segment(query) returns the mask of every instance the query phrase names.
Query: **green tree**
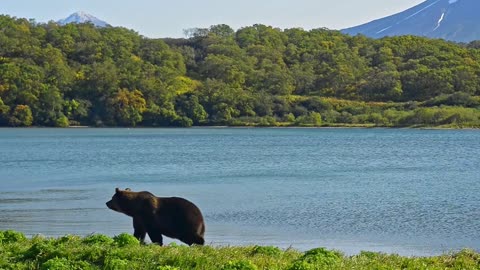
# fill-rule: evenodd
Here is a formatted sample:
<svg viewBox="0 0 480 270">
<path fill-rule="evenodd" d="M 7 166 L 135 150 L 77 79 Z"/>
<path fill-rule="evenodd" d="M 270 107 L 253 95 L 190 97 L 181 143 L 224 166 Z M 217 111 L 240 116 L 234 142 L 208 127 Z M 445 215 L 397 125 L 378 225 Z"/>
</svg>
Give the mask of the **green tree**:
<svg viewBox="0 0 480 270">
<path fill-rule="evenodd" d="M 121 89 L 111 98 L 109 100 L 109 104 L 112 111 L 112 114 L 116 122 L 115 124 L 126 126 L 134 126 L 138 123 L 142 121 L 142 115 L 146 108 L 146 102 L 141 92 L 137 90 L 131 91 L 125 89 Z"/>
<path fill-rule="evenodd" d="M 197 125 L 206 121 L 208 115 L 204 108 L 199 102 L 199 100 L 197 96 L 193 94 L 186 94 L 177 97 L 176 106 L 179 115 L 184 116 L 192 120 L 192 124 Z"/>
<path fill-rule="evenodd" d="M 466 107 L 476 110 L 480 101 L 480 51 L 476 42 L 460 44 L 414 36 L 405 36 L 371 39 L 364 36 L 351 37 L 340 32 L 321 28 L 307 31 L 299 28 L 280 29 L 260 24 L 244 27 L 236 31 L 229 26 L 222 24 L 186 30 L 187 38 L 149 39 L 131 30 L 119 27 L 97 28 L 90 24 L 70 24 L 63 26 L 51 22 L 44 24 L 29 20 L 0 15 L 0 125 L 25 125 L 26 109 L 20 109 L 13 118 L 16 106 L 28 106 L 33 119 L 31 124 L 42 126 L 60 126 L 84 124 L 109 125 L 189 126 L 193 124 L 248 124 L 275 125 L 278 118 L 318 126 L 318 113 L 327 123 L 374 123 L 378 125 L 407 125 L 411 123 L 474 125 L 474 113 L 455 107 Z M 431 119 L 430 114 L 433 106 L 441 106 Z"/>
<path fill-rule="evenodd" d="M 424 66 L 419 66 L 418 68 L 404 72 L 402 72 L 401 78 L 403 87 L 404 99 L 409 100 L 414 100 L 423 101 L 439 95 L 453 93 L 454 90 L 453 85 L 453 76 L 451 71 L 447 69 L 434 70 Z"/>
<path fill-rule="evenodd" d="M 204 107 L 208 114 L 214 122 L 225 123 L 240 115 L 240 111 L 237 107 L 245 94 L 240 88 L 233 87 L 221 81 L 213 79 L 207 79 L 207 80 L 200 90 L 201 96 L 200 102 Z"/>
<path fill-rule="evenodd" d="M 9 124 L 12 126 L 30 126 L 33 122 L 33 118 L 32 113 L 28 105 L 17 105 L 14 109 L 10 118 L 10 120 Z"/>
<path fill-rule="evenodd" d="M 400 77 L 400 72 L 397 71 L 395 66 L 391 63 L 387 63 L 377 68 L 372 69 L 367 76 L 363 84 L 360 89 L 360 94 L 364 100 L 369 101 L 394 101 L 399 100 L 403 93 L 402 88 Z"/>
<path fill-rule="evenodd" d="M 3 100 L 0 97 L 0 126 L 4 126 L 8 124 L 9 115 L 10 107 L 4 104 Z"/>
<path fill-rule="evenodd" d="M 225 24 L 220 24 L 218 25 L 214 25 L 210 27 L 209 32 L 210 33 L 222 38 L 233 38 L 235 33 L 235 31 L 229 26 Z"/>
<path fill-rule="evenodd" d="M 64 116 L 63 111 L 63 98 L 61 93 L 59 89 L 53 86 L 47 84 L 43 84 L 38 90 L 38 96 L 35 101 L 35 102 L 31 104 L 36 126 L 38 125 L 56 126 L 57 121 L 59 118 Z"/>
<path fill-rule="evenodd" d="M 205 58 L 205 62 L 202 66 L 202 75 L 209 79 L 215 79 L 220 80 L 234 87 L 242 87 L 244 84 L 246 75 L 241 69 L 238 65 L 235 59 L 232 59 L 226 56 L 220 55 L 210 55 Z"/>
<path fill-rule="evenodd" d="M 467 93 L 468 94 L 476 94 L 480 89 L 480 80 L 476 73 L 475 69 L 471 67 L 467 66 L 460 66 L 452 69 L 453 75 L 453 83 L 454 91 Z"/>
<path fill-rule="evenodd" d="M 297 118 L 296 117 L 295 124 L 302 126 L 321 126 L 322 122 L 322 119 L 320 113 L 316 112 L 311 112 L 307 115 L 301 116 Z"/>
<path fill-rule="evenodd" d="M 63 112 L 66 117 L 73 120 L 78 124 L 82 122 L 84 123 L 88 123 L 88 121 L 89 111 L 91 106 L 91 102 L 87 100 L 81 100 L 83 99 L 75 100 L 77 99 L 74 99 L 70 100 L 65 100 L 64 103 L 64 108 Z"/>
</svg>

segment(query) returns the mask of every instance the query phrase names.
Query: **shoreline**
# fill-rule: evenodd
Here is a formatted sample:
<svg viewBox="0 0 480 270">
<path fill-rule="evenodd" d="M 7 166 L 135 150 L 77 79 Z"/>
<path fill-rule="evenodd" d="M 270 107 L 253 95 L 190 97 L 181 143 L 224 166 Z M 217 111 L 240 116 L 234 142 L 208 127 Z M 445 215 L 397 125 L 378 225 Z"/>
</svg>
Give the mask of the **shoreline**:
<svg viewBox="0 0 480 270">
<path fill-rule="evenodd" d="M 140 269 L 165 270 L 208 269 L 237 270 L 279 269 L 292 270 L 325 269 L 354 269 L 358 270 L 383 269 L 477 269 L 480 264 L 480 252 L 470 249 L 463 249 L 457 252 L 451 252 L 436 256 L 423 257 L 419 256 L 402 256 L 377 252 L 363 251 L 358 254 L 350 256 L 336 250 L 319 247 L 303 252 L 290 248 L 283 249 L 273 246 L 253 245 L 241 247 L 237 246 L 189 246 L 173 243 L 163 246 L 152 244 L 141 244 L 132 234 L 122 233 L 113 237 L 97 234 L 93 234 L 83 237 L 72 235 L 67 235 L 56 238 L 50 238 L 39 236 L 28 238 L 21 233 L 14 231 L 0 231 L 0 269 Z"/>
<path fill-rule="evenodd" d="M 426 126 L 385 126 L 363 125 L 335 125 L 313 126 L 269 126 L 247 125 L 242 126 L 234 125 L 231 126 L 227 125 L 221 125 L 215 126 L 198 126 L 184 127 L 162 126 L 137 126 L 133 127 L 115 126 L 76 126 L 60 127 L 40 126 L 18 127 L 7 127 L 9 126 L 0 127 L 0 129 L 400 129 L 423 130 L 480 130 L 480 127 L 460 127 Z"/>
<path fill-rule="evenodd" d="M 407 258 L 430 258 L 448 255 L 463 252 L 461 251 L 469 250 L 480 254 L 480 250 L 471 247 L 467 247 L 447 249 L 441 252 L 428 254 L 426 253 L 420 253 L 409 255 L 405 255 L 405 253 L 371 249 L 367 248 L 358 249 L 358 252 L 351 252 L 337 247 L 333 247 L 329 245 L 315 244 L 310 243 L 307 248 L 301 248 L 295 247 L 295 244 L 286 244 L 282 245 L 267 243 L 256 243 L 252 242 L 231 244 L 224 242 L 206 241 L 204 247 L 216 249 L 232 248 L 245 249 L 257 246 L 272 247 L 284 251 L 293 251 L 301 253 L 307 252 L 310 250 L 321 248 L 332 251 L 338 252 L 347 257 L 356 256 L 365 252 L 376 253 L 391 256 L 397 256 Z M 37 239 L 52 240 L 60 240 L 65 238 L 86 239 L 90 238 L 93 236 L 98 237 L 115 239 L 119 236 L 127 238 L 131 241 L 136 242 L 136 238 L 134 237 L 132 232 L 124 232 L 113 235 L 93 232 L 85 235 L 79 234 L 69 234 L 47 235 L 41 233 L 31 234 L 27 234 L 12 229 L 0 230 L 0 239 L 11 238 L 9 237 L 4 237 L 8 234 L 14 235 L 11 239 L 4 242 L 0 241 L 0 246 L 11 242 L 34 241 Z M 165 237 L 163 247 L 176 247 L 180 246 L 185 247 L 189 246 L 177 239 Z M 158 246 L 157 244 L 150 242 L 148 236 L 145 243 L 137 243 L 145 247 L 152 246 Z M 366 247 L 371 246 L 367 244 Z"/>
</svg>

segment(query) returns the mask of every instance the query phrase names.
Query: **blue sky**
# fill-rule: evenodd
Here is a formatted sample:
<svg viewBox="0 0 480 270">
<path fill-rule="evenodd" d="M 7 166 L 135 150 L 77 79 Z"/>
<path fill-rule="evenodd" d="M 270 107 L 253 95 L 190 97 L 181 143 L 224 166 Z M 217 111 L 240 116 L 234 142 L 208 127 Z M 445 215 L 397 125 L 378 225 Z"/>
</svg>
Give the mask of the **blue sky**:
<svg viewBox="0 0 480 270">
<path fill-rule="evenodd" d="M 145 36 L 154 38 L 163 37 L 183 37 L 183 30 L 195 27 L 206 27 L 216 24 L 228 24 L 234 29 L 259 23 L 270 25 L 281 28 L 301 27 L 307 30 L 314 28 L 325 27 L 332 29 L 340 29 L 360 24 L 402 11 L 425 0 L 287 0 L 175 0 L 171 1 L 153 0 L 20 0 L 0 0 L 0 13 L 18 17 L 32 18 L 39 22 L 45 22 L 64 18 L 76 11 L 83 11 L 106 21 L 115 26 L 123 26 L 134 30 Z"/>
</svg>

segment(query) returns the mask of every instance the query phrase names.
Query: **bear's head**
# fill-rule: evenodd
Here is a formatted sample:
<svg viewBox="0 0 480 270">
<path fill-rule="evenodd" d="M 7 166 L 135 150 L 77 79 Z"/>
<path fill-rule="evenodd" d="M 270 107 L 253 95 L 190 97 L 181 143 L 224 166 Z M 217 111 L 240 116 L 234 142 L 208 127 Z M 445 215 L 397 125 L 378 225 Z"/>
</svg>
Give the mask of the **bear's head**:
<svg viewBox="0 0 480 270">
<path fill-rule="evenodd" d="M 131 200 L 133 192 L 128 188 L 124 190 L 120 190 L 119 188 L 115 188 L 115 193 L 110 201 L 106 202 L 107 207 L 112 210 L 129 215 L 130 215 L 130 208 L 129 201 Z"/>
</svg>

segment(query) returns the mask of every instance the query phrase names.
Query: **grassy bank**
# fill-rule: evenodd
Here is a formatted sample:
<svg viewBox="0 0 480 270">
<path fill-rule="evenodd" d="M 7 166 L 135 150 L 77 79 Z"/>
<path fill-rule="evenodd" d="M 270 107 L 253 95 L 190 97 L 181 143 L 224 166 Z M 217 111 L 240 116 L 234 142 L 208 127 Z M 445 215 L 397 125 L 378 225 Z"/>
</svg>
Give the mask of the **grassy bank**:
<svg viewBox="0 0 480 270">
<path fill-rule="evenodd" d="M 132 236 L 128 234 L 122 234 L 112 238 L 102 235 L 91 235 L 86 237 L 72 236 L 66 236 L 58 238 L 49 238 L 38 236 L 28 239 L 23 234 L 12 231 L 0 231 L 0 269 L 43 269 L 58 270 L 63 269 L 149 269 L 161 270 L 186 269 L 220 269 L 224 270 L 279 269 L 299 270 L 318 269 L 480 269 L 480 254 L 470 250 L 464 250 L 458 253 L 432 257 L 404 257 L 371 252 L 365 252 L 352 256 L 346 256 L 339 252 L 318 248 L 303 253 L 292 249 L 282 250 L 275 247 L 254 246 L 246 247 L 225 247 L 197 246 L 193 247 L 174 245 L 163 247 L 155 245 L 142 245 Z"/>
</svg>

